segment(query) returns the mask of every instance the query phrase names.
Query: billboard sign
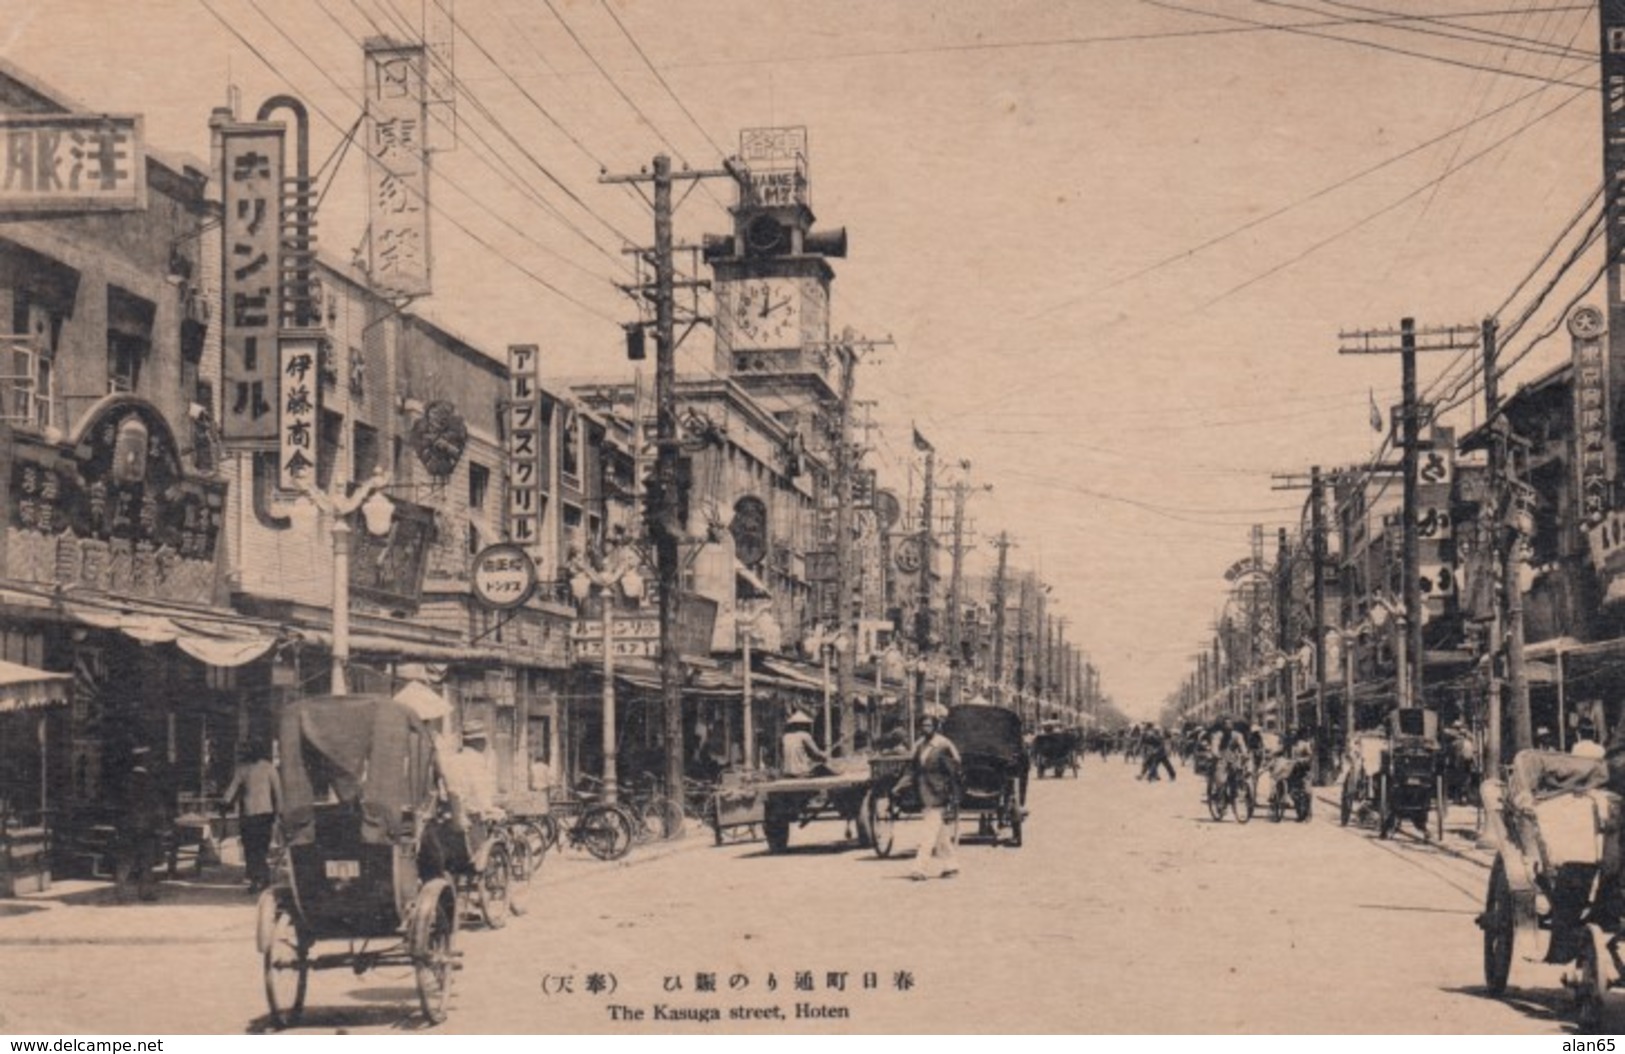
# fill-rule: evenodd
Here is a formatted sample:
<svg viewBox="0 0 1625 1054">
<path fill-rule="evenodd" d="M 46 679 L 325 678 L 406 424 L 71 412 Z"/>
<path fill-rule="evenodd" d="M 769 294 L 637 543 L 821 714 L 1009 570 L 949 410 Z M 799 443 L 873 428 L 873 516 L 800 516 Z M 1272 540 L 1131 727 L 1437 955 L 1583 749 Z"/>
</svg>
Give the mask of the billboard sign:
<svg viewBox="0 0 1625 1054">
<path fill-rule="evenodd" d="M 286 490 L 301 490 L 314 479 L 319 438 L 318 417 L 320 390 L 318 364 L 321 338 L 318 334 L 300 335 L 288 334 L 279 343 L 278 399 L 279 421 L 279 486 Z"/>
<path fill-rule="evenodd" d="M 1603 339 L 1606 323 L 1603 313 L 1587 304 L 1571 312 L 1568 322 L 1572 343 L 1573 413 L 1576 450 L 1574 459 L 1583 520 L 1590 525 L 1600 521 L 1609 510 L 1613 444 L 1610 434 L 1609 381 L 1603 349 Z"/>
<path fill-rule="evenodd" d="M 807 166 L 807 131 L 805 126 L 744 129 L 740 135 L 740 159 L 747 168 L 749 176 L 746 186 L 741 189 L 741 205 L 761 207 L 770 206 L 809 205 Z"/>
<path fill-rule="evenodd" d="M 541 412 L 539 392 L 539 351 L 537 345 L 510 345 L 508 349 L 509 389 L 506 408 L 509 475 L 507 522 L 510 539 L 525 549 L 539 566 L 543 554 L 540 508 L 542 458 L 541 453 Z"/>
<path fill-rule="evenodd" d="M 4 141 L 4 157 L 0 169 L 0 214 L 23 212 L 136 211 L 146 209 L 146 170 L 141 117 L 89 114 L 33 114 L 0 116 L 0 135 Z"/>
<path fill-rule="evenodd" d="M 430 276 L 428 170 L 425 130 L 425 54 L 423 46 L 371 45 L 366 46 L 366 133 L 370 270 L 372 284 L 386 294 L 407 297 L 426 296 L 431 290 Z"/>
<path fill-rule="evenodd" d="M 224 312 L 223 343 L 224 413 L 220 429 L 225 440 L 272 440 L 278 437 L 278 353 L 276 343 L 281 315 L 282 287 L 281 203 L 284 168 L 284 126 L 278 123 L 231 124 L 222 128 L 223 162 L 223 269 L 221 289 Z"/>
</svg>

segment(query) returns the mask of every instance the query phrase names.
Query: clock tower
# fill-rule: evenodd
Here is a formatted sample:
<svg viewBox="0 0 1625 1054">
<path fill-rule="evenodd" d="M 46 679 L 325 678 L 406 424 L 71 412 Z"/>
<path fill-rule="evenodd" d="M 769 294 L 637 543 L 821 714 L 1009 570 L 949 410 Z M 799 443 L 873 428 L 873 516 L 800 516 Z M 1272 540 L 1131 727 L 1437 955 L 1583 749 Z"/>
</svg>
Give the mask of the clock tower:
<svg viewBox="0 0 1625 1054">
<path fill-rule="evenodd" d="M 829 291 L 834 272 L 828 260 L 846 255 L 845 230 L 816 231 L 808 194 L 804 128 L 748 129 L 741 136 L 741 158 L 750 174 L 739 203 L 732 211 L 734 229 L 729 235 L 705 237 L 704 257 L 713 270 L 715 297 L 715 371 L 732 379 L 754 395 L 776 395 L 794 411 L 837 395 L 840 364 L 829 348 Z"/>
</svg>

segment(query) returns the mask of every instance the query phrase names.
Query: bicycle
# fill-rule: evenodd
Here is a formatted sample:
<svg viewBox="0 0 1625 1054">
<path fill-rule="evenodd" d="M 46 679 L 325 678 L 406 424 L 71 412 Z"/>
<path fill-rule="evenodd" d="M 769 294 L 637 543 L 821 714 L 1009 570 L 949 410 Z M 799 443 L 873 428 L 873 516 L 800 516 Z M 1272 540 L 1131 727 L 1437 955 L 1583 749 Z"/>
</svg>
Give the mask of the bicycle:
<svg viewBox="0 0 1625 1054">
<path fill-rule="evenodd" d="M 651 774 L 645 774 L 630 787 L 622 786 L 622 801 L 636 813 L 647 836 L 664 840 L 681 837 L 685 830 L 685 810 L 677 802 L 663 793 L 661 780 Z"/>
<path fill-rule="evenodd" d="M 634 826 L 623 807 L 594 801 L 583 796 L 555 801 L 541 826 L 541 836 L 550 847 L 564 842 L 571 848 L 582 848 L 598 859 L 607 861 L 623 858 L 629 852 L 634 839 Z"/>
</svg>

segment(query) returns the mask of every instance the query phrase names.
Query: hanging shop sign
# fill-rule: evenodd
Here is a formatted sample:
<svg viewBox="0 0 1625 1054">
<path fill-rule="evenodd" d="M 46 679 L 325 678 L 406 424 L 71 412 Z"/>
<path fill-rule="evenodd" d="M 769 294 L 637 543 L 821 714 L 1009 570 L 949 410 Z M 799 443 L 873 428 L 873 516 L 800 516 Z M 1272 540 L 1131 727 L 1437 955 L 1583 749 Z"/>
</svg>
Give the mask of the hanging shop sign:
<svg viewBox="0 0 1625 1054">
<path fill-rule="evenodd" d="M 400 610 L 415 611 L 420 602 L 428 553 L 435 539 L 435 516 L 432 508 L 391 499 L 394 506 L 392 524 L 384 535 L 374 535 L 359 525 L 352 533 L 352 554 L 350 564 L 350 584 L 352 595 L 374 602 L 392 611 Z"/>
<path fill-rule="evenodd" d="M 474 595 L 477 602 L 490 609 L 507 610 L 523 605 L 534 592 L 537 582 L 537 574 L 534 562 L 523 548 L 513 543 L 497 543 L 483 549 L 474 556 L 471 576 Z"/>
<path fill-rule="evenodd" d="M 285 334 L 278 343 L 280 366 L 278 373 L 279 429 L 279 486 L 286 490 L 302 490 L 313 480 L 319 439 L 318 416 L 320 393 L 318 370 L 322 338 L 316 333 Z"/>
<path fill-rule="evenodd" d="M 1614 445 L 1610 437 L 1608 372 L 1603 351 L 1603 338 L 1607 323 L 1601 311 L 1589 305 L 1582 305 L 1572 312 L 1567 321 L 1572 341 L 1573 412 L 1575 444 L 1574 461 L 1583 520 L 1595 524 L 1608 512 L 1610 504 L 1610 480 L 1613 476 L 1612 455 Z"/>
<path fill-rule="evenodd" d="M 433 400 L 426 405 L 423 412 L 412 425 L 409 435 L 409 440 L 420 461 L 432 477 L 443 480 L 450 476 L 463 456 L 468 441 L 468 430 L 465 422 L 452 403 L 444 400 Z"/>
<path fill-rule="evenodd" d="M 30 212 L 137 211 L 147 208 L 146 168 L 141 116 L 89 114 L 30 114 L 0 116 L 0 136 L 4 141 L 4 160 L 0 167 L 0 213 Z"/>
<path fill-rule="evenodd" d="M 224 522 L 226 483 L 186 477 L 171 430 L 161 414 L 146 402 L 127 396 L 110 398 L 91 417 L 72 446 L 59 447 L 16 434 L 6 475 L 4 575 L 16 580 L 195 604 L 212 604 L 215 595 L 217 546 Z"/>
<path fill-rule="evenodd" d="M 734 541 L 736 558 L 747 567 L 756 568 L 767 558 L 767 507 L 761 499 L 752 495 L 747 495 L 736 501 L 729 529 Z"/>
<path fill-rule="evenodd" d="M 808 582 L 833 582 L 839 578 L 839 564 L 836 551 L 832 549 L 811 550 L 804 554 L 805 576 Z"/>
<path fill-rule="evenodd" d="M 509 345 L 508 350 L 509 387 L 506 413 L 509 478 L 507 519 L 510 539 L 525 549 L 538 564 L 541 558 L 541 412 L 539 398 L 539 353 L 537 345 Z"/>
<path fill-rule="evenodd" d="M 880 489 L 875 492 L 874 506 L 880 523 L 881 531 L 889 533 L 897 525 L 901 517 L 902 508 L 901 503 L 895 492 L 888 489 Z"/>
<path fill-rule="evenodd" d="M 272 440 L 278 437 L 278 354 L 276 342 L 281 317 L 282 289 L 281 199 L 284 169 L 284 125 L 268 123 L 228 124 L 221 129 L 223 153 L 223 259 L 222 263 L 224 415 L 220 427 L 224 440 Z"/>
<path fill-rule="evenodd" d="M 425 59 L 423 47 L 368 42 L 365 48 L 370 276 L 374 287 L 389 295 L 413 298 L 431 292 L 428 209 L 429 198 L 426 127 Z"/>
</svg>

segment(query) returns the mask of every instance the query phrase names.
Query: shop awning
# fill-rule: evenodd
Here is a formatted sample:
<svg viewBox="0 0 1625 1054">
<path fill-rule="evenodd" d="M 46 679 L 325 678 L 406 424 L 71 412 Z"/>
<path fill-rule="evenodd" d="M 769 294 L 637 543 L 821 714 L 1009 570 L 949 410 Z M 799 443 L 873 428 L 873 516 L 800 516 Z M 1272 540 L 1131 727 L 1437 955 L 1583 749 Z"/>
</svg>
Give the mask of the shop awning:
<svg viewBox="0 0 1625 1054">
<path fill-rule="evenodd" d="M 445 718 L 452 712 L 451 706 L 441 693 L 419 681 L 412 681 L 394 695 L 394 700 L 408 707 L 422 720 L 433 720 Z"/>
<path fill-rule="evenodd" d="M 350 637 L 351 654 L 434 662 L 513 662 L 512 658 L 502 652 L 471 647 L 428 642 L 363 633 L 352 633 Z M 321 647 L 332 649 L 332 634 L 326 630 L 301 627 L 297 632 L 300 638 Z"/>
<path fill-rule="evenodd" d="M 804 689 L 823 691 L 824 683 L 821 671 L 814 672 L 782 659 L 763 657 L 761 663 L 765 670 L 787 682 L 787 686 L 791 686 Z"/>
<path fill-rule="evenodd" d="M 67 703 L 72 677 L 68 674 L 54 673 L 15 663 L 0 661 L 0 713 Z"/>
<path fill-rule="evenodd" d="M 102 629 L 117 630 L 144 644 L 176 644 L 182 651 L 204 663 L 220 667 L 240 666 L 260 658 L 277 642 L 276 634 L 223 619 L 202 618 L 139 605 L 105 607 L 84 603 L 68 602 L 63 607 L 71 617 L 87 625 Z"/>
</svg>

